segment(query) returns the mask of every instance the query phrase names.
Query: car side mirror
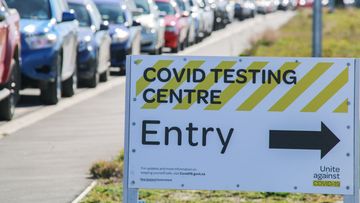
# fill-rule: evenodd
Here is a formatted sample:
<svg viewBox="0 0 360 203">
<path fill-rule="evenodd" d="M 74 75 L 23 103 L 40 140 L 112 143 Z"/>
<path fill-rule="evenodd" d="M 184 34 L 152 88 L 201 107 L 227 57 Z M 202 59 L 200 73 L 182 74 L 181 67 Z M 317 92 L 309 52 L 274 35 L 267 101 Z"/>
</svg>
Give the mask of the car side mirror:
<svg viewBox="0 0 360 203">
<path fill-rule="evenodd" d="M 109 30 L 109 22 L 107 21 L 103 21 L 100 25 L 100 29 L 101 31 L 105 31 Z"/>
<path fill-rule="evenodd" d="M 62 15 L 62 22 L 67 22 L 75 20 L 76 18 L 75 14 L 68 12 L 63 12 Z"/>
<path fill-rule="evenodd" d="M 133 20 L 132 25 L 133 26 L 141 26 L 141 23 L 135 20 Z"/>
</svg>

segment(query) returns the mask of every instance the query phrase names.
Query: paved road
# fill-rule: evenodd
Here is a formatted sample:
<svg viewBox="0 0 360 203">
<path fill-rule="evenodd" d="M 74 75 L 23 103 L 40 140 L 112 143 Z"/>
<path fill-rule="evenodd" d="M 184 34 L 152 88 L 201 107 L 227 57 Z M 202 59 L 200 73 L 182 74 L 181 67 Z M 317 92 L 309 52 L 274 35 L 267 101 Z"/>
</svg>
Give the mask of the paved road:
<svg viewBox="0 0 360 203">
<path fill-rule="evenodd" d="M 36 98 L 32 95 L 27 96 L 30 104 L 23 103 L 23 107 L 15 120 L 9 123 L 3 123 L 0 127 L 0 133 L 6 129 L 10 134 L 0 139 L 0 202 L 13 203 L 33 202 L 40 203 L 58 203 L 70 202 L 86 188 L 92 181 L 88 176 L 88 170 L 92 162 L 101 159 L 112 159 L 123 146 L 124 118 L 124 79 L 119 77 L 110 81 L 107 85 L 103 92 L 99 91 L 96 96 L 85 90 L 74 98 L 65 100 L 55 107 L 44 107 L 38 104 L 32 104 Z M 281 25 L 291 17 L 293 13 L 278 12 L 265 17 L 261 15 L 255 19 L 235 23 L 224 30 L 214 33 L 212 37 L 180 54 L 195 55 L 201 55 L 206 51 L 206 55 L 235 55 L 248 46 L 248 39 L 257 33 L 265 30 L 269 27 L 275 28 Z M 238 41 L 233 41 L 229 44 L 229 39 L 235 39 L 239 34 L 243 34 Z M 228 44 L 220 47 L 215 43 Z M 10 130 L 19 128 L 23 127 L 15 132 Z"/>
<path fill-rule="evenodd" d="M 76 198 L 89 183 L 87 172 L 92 162 L 101 159 L 111 159 L 120 149 L 123 144 L 121 137 L 123 131 L 124 99 L 124 85 L 120 85 L 110 91 L 105 92 L 97 96 L 82 103 L 75 105 L 2 139 L 0 143 L 0 202 L 68 202 Z"/>
</svg>

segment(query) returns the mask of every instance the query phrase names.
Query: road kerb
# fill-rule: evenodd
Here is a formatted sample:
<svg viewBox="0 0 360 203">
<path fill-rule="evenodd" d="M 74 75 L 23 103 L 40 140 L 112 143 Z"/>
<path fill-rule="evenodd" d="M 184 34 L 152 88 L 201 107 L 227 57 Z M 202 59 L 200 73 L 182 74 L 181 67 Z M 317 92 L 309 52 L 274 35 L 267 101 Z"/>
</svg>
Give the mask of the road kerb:
<svg viewBox="0 0 360 203">
<path fill-rule="evenodd" d="M 92 182 L 91 183 L 80 195 L 75 198 L 77 199 L 75 199 L 70 203 L 80 203 L 83 198 L 96 186 L 97 182 L 96 180 Z"/>
<path fill-rule="evenodd" d="M 70 107 L 81 102 L 91 98 L 124 83 L 125 81 L 125 77 L 119 77 L 100 85 L 95 89 L 90 89 L 80 93 L 72 98 L 66 99 L 62 99 L 59 104 L 52 106 L 48 106 L 34 112 L 32 112 L 14 120 L 1 126 L 0 127 L 0 139 L 30 125 L 35 123 L 58 112 Z"/>
</svg>

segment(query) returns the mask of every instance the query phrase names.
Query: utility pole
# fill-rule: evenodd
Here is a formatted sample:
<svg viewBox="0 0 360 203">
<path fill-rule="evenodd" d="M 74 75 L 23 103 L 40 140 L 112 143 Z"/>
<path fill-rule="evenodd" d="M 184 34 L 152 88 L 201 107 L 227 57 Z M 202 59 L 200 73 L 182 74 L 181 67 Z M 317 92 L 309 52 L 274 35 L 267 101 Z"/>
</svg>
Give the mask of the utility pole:
<svg viewBox="0 0 360 203">
<path fill-rule="evenodd" d="M 312 56 L 315 57 L 321 57 L 322 53 L 322 4 L 321 0 L 314 0 L 313 5 L 313 27 L 312 46 Z"/>
</svg>

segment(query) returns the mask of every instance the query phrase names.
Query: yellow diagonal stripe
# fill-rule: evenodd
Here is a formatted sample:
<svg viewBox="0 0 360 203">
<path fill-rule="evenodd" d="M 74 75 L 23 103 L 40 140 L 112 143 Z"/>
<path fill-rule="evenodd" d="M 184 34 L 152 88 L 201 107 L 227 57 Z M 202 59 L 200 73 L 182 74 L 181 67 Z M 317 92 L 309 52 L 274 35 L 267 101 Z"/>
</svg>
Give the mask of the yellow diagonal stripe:
<svg viewBox="0 0 360 203">
<path fill-rule="evenodd" d="M 316 112 L 333 96 L 348 82 L 348 68 L 346 68 L 330 83 L 314 98 L 300 111 L 304 112 Z"/>
<path fill-rule="evenodd" d="M 348 99 L 346 99 L 332 112 L 337 113 L 347 113 L 348 111 Z"/>
<path fill-rule="evenodd" d="M 294 86 L 269 109 L 269 111 L 272 111 L 281 112 L 288 108 L 298 97 L 302 94 L 325 72 L 334 64 L 332 63 L 327 63 L 323 62 L 325 63 L 319 63 L 316 65 Z"/>
<path fill-rule="evenodd" d="M 247 84 L 249 80 L 248 80 L 245 82 L 240 84 L 236 83 L 233 83 L 226 88 L 220 95 L 220 104 L 210 104 L 204 109 L 209 110 L 218 110 L 220 109 L 232 98 Z M 260 70 L 268 64 L 268 62 L 253 62 L 246 70 L 252 69 L 253 70 Z M 247 78 L 251 78 L 251 73 L 248 72 L 248 71 L 243 75 Z"/>
<path fill-rule="evenodd" d="M 206 77 L 203 82 L 200 83 L 193 89 L 197 90 L 201 89 L 202 90 L 207 90 L 212 86 L 214 85 L 215 81 L 214 82 L 215 74 L 214 72 L 210 72 Z M 223 70 L 232 68 L 236 63 L 236 61 L 223 61 L 214 69 L 221 69 Z M 176 105 L 173 109 L 187 109 L 191 107 L 192 105 L 196 100 L 197 99 L 193 99 L 191 103 L 181 103 Z M 224 76 L 224 71 L 218 73 L 218 77 L 219 79 Z M 187 101 L 188 100 L 188 96 L 186 96 L 183 100 L 183 101 Z"/>
<path fill-rule="evenodd" d="M 146 81 L 144 77 L 142 77 L 138 79 L 136 83 L 136 95 L 138 95 L 151 83 L 147 81 Z M 161 68 L 168 67 L 171 63 L 172 65 L 173 60 L 160 60 L 156 62 L 153 67 L 155 70 L 159 70 Z"/>
<path fill-rule="evenodd" d="M 135 64 L 138 65 L 141 63 L 142 63 L 143 60 L 141 59 L 137 59 L 139 60 L 135 60 Z"/>
<path fill-rule="evenodd" d="M 256 107 L 274 88 L 279 84 L 275 82 L 274 82 L 270 84 L 267 84 L 269 83 L 264 84 L 260 87 L 248 98 L 236 109 L 239 111 L 250 111 Z M 284 74 L 284 71 L 293 70 L 298 67 L 300 63 L 294 62 L 288 62 L 284 64 L 283 65 L 278 71 L 282 74 L 283 72 Z M 281 75 L 281 76 L 280 80 L 284 79 L 281 77 L 284 75 Z"/>
<path fill-rule="evenodd" d="M 174 90 L 178 88 L 186 79 L 186 77 L 184 77 L 178 82 L 174 76 L 168 83 L 164 85 L 161 89 L 166 89 L 170 90 L 170 89 Z M 191 70 L 199 68 L 205 61 L 201 60 L 198 61 L 191 61 L 183 67 L 180 71 L 183 69 L 189 69 Z M 142 108 L 147 109 L 153 109 L 157 108 L 160 104 L 160 103 L 155 102 L 153 103 L 148 103 L 144 104 Z M 166 97 L 164 97 L 164 99 L 169 97 L 169 92 L 166 92 Z"/>
</svg>

